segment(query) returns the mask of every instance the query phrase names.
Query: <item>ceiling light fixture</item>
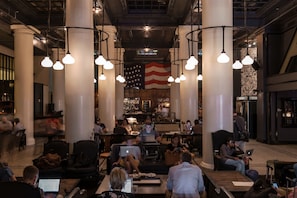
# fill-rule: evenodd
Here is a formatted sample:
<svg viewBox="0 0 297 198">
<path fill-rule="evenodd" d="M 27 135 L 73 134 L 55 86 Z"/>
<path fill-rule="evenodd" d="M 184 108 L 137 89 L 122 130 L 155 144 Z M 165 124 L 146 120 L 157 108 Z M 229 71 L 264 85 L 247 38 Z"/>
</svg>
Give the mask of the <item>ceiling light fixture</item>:
<svg viewBox="0 0 297 198">
<path fill-rule="evenodd" d="M 238 49 L 236 49 L 236 54 L 237 58 L 233 64 L 232 67 L 234 69 L 242 69 L 243 65 L 242 64 L 238 58 L 239 56 L 240 58 L 240 54 Z"/>
<path fill-rule="evenodd" d="M 183 73 L 183 65 L 181 63 L 182 67 L 181 65 L 182 70 L 180 78 L 180 81 L 185 81 L 186 79 L 186 77 Z"/>
<path fill-rule="evenodd" d="M 203 78 L 202 74 L 198 74 L 197 79 L 197 80 L 202 81 L 203 79 Z"/>
<path fill-rule="evenodd" d="M 69 49 L 69 27 L 66 27 L 66 36 L 67 52 L 65 56 L 62 60 L 63 63 L 66 64 L 74 64 L 75 62 L 75 60 L 72 56 Z"/>
<path fill-rule="evenodd" d="M 104 7 L 101 9 L 103 9 L 102 16 L 102 28 L 99 32 L 99 55 L 95 60 L 95 64 L 98 65 L 104 65 L 106 64 L 106 60 L 102 54 L 102 42 L 104 39 L 103 40 L 104 26 Z"/>
<path fill-rule="evenodd" d="M 226 54 L 224 47 L 224 40 L 225 26 L 222 26 L 222 31 L 223 39 L 222 37 L 223 44 L 223 48 L 221 53 L 217 58 L 217 62 L 222 63 L 228 63 L 230 60 L 229 56 Z"/>
<path fill-rule="evenodd" d="M 104 65 L 103 64 L 104 69 L 109 70 L 113 69 L 114 68 L 114 64 L 110 61 L 109 56 L 108 41 L 106 41 L 106 47 L 107 55 L 107 59 Z"/>
<path fill-rule="evenodd" d="M 103 69 L 103 65 L 102 67 L 102 71 L 100 77 L 99 75 L 99 80 L 106 80 L 106 76 L 104 74 Z"/>
</svg>

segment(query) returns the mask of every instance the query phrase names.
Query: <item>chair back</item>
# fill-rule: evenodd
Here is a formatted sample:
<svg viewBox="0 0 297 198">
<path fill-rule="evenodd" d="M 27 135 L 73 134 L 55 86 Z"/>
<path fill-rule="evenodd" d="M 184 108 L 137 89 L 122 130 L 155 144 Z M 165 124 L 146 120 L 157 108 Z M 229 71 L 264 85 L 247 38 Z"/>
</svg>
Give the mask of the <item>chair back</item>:
<svg viewBox="0 0 297 198">
<path fill-rule="evenodd" d="M 66 142 L 62 140 L 54 140 L 49 142 L 45 144 L 44 143 L 44 148 L 43 155 L 45 155 L 49 153 L 57 153 L 61 158 L 62 159 L 66 159 L 69 153 L 69 143 Z"/>
<path fill-rule="evenodd" d="M 23 182 L 1 182 L 0 186 L 1 198 L 10 198 L 14 197 L 19 198 L 41 198 L 41 195 L 39 189 L 34 187 L 33 186 Z"/>
<path fill-rule="evenodd" d="M 73 154 L 77 156 L 81 155 L 82 154 L 88 157 L 88 158 L 92 163 L 96 163 L 96 160 L 97 162 L 99 152 L 98 145 L 95 141 L 91 140 L 81 140 L 79 141 L 74 143 L 73 148 Z"/>
<path fill-rule="evenodd" d="M 233 137 L 233 133 L 229 132 L 225 130 L 219 130 L 217 131 L 212 133 L 212 138 L 213 148 L 214 152 L 216 150 L 220 150 L 221 145 L 225 143 L 226 143 L 227 139 L 231 137 Z"/>
</svg>

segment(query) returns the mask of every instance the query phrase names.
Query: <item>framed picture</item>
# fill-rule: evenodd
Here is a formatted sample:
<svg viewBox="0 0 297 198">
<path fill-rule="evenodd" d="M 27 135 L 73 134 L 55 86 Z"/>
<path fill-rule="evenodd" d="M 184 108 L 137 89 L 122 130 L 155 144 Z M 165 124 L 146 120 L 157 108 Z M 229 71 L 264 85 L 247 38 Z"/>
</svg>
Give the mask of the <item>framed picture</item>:
<svg viewBox="0 0 297 198">
<path fill-rule="evenodd" d="M 151 100 L 142 100 L 142 111 L 145 112 L 150 112 L 151 110 Z"/>
</svg>

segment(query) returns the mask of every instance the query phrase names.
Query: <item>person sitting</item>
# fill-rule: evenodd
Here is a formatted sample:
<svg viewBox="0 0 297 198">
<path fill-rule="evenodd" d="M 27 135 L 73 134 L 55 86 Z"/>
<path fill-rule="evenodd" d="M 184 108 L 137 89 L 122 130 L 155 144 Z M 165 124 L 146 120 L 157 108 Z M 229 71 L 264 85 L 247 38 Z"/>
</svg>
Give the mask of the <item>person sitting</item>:
<svg viewBox="0 0 297 198">
<path fill-rule="evenodd" d="M 148 116 L 145 121 L 145 123 L 142 127 L 142 130 L 140 132 L 140 138 L 141 140 L 139 141 L 145 142 L 145 137 L 148 136 L 154 136 L 156 141 L 159 142 L 161 142 L 161 138 L 159 134 L 155 129 L 154 123 L 152 123 L 152 120 L 150 116 Z"/>
<path fill-rule="evenodd" d="M 139 146 L 133 145 L 133 139 L 129 138 L 128 137 L 126 141 L 122 143 L 123 146 L 126 145 L 132 148 L 130 153 L 124 156 L 123 156 L 120 151 L 119 156 L 119 157 L 117 161 L 113 163 L 113 166 L 119 166 L 125 168 L 128 173 L 133 173 L 133 169 L 134 170 L 138 173 L 140 172 L 139 170 L 139 166 L 141 158 L 141 152 Z"/>
<path fill-rule="evenodd" d="M 122 123 L 122 127 L 125 128 L 128 134 L 131 134 L 132 130 L 132 128 L 130 124 L 129 123 L 127 118 L 125 118 Z"/>
<path fill-rule="evenodd" d="M 181 142 L 180 134 L 179 136 L 176 132 L 172 137 L 171 140 L 171 144 L 170 142 L 167 146 L 166 152 L 177 152 L 186 151 L 188 150 L 185 145 L 184 146 Z"/>
<path fill-rule="evenodd" d="M 12 134 L 15 134 L 19 131 L 25 129 L 23 124 L 21 123 L 19 118 L 15 118 L 14 121 L 13 129 Z"/>
<path fill-rule="evenodd" d="M 187 198 L 185 197 L 193 198 L 191 197 L 199 198 L 201 194 L 205 193 L 205 188 L 201 169 L 197 166 L 191 164 L 192 158 L 191 154 L 187 151 L 182 153 L 181 158 L 182 163 L 178 165 L 171 167 L 169 170 L 167 182 L 167 190 L 171 192 L 172 192 L 172 198 Z"/>
<path fill-rule="evenodd" d="M 227 140 L 225 144 L 222 144 L 221 148 L 220 146 L 220 154 L 221 158 L 225 164 L 234 166 L 236 167 L 236 171 L 238 171 L 242 174 L 245 175 L 245 163 L 243 160 L 236 156 L 236 149 L 234 140 L 230 137 L 231 138 L 227 138 Z"/>
<path fill-rule="evenodd" d="M 116 168 L 113 168 L 110 174 L 109 183 L 110 181 L 110 186 L 111 190 L 102 192 L 98 197 L 101 198 L 132 198 L 135 196 L 131 193 L 128 193 L 122 192 L 123 187 L 124 189 L 126 178 L 127 180 L 127 171 L 126 173 L 124 169 L 118 167 L 114 167 Z"/>
<path fill-rule="evenodd" d="M 13 172 L 6 162 L 1 162 L 0 165 L 0 180 L 1 182 L 8 181 L 17 181 L 17 180 L 14 173 Z"/>
<path fill-rule="evenodd" d="M 112 144 L 116 144 L 121 143 L 125 141 L 125 136 L 128 135 L 128 131 L 126 129 L 123 124 L 124 121 L 122 120 L 118 120 L 118 126 L 115 127 L 113 131 L 114 136 L 112 136 L 111 143 Z"/>
<path fill-rule="evenodd" d="M 26 166 L 23 171 L 23 182 L 24 182 L 31 185 L 32 186 L 36 189 L 37 192 L 38 190 L 41 196 L 41 198 L 44 198 L 45 196 L 43 190 L 41 189 L 37 186 L 37 182 L 39 177 L 39 170 L 36 166 L 30 165 L 28 166 Z"/>
<path fill-rule="evenodd" d="M 8 120 L 9 119 L 5 116 L 2 116 L 0 124 L 0 131 L 4 132 L 9 131 L 11 132 L 13 128 L 12 122 Z"/>
</svg>

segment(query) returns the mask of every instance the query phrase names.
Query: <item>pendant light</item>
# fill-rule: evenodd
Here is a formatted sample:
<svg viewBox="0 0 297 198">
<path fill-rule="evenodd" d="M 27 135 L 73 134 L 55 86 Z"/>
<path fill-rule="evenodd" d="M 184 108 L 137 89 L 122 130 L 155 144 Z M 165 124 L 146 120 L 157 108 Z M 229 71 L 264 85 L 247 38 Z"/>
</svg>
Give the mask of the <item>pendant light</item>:
<svg viewBox="0 0 297 198">
<path fill-rule="evenodd" d="M 236 54 L 237 58 L 233 64 L 232 67 L 234 69 L 242 69 L 243 65 L 242 64 L 238 58 L 239 57 L 240 57 L 239 53 L 240 54 L 238 49 L 236 49 Z"/>
<path fill-rule="evenodd" d="M 99 32 L 99 55 L 95 60 L 95 64 L 98 65 L 104 65 L 106 64 L 106 60 L 102 54 L 102 43 L 103 39 L 104 25 L 104 5 L 102 8 L 102 27 L 100 31 Z"/>
<path fill-rule="evenodd" d="M 182 70 L 180 78 L 180 81 L 185 81 L 186 79 L 186 77 L 183 73 L 183 65 L 184 64 L 181 64 L 182 66 L 181 65 Z M 183 61 L 181 62 L 183 63 Z"/>
<path fill-rule="evenodd" d="M 221 53 L 217 58 L 217 62 L 222 63 L 228 63 L 230 59 L 228 55 L 226 53 L 224 47 L 224 40 L 225 26 L 222 26 L 222 31 L 223 39 L 222 37 L 223 44 L 223 48 Z"/>
<path fill-rule="evenodd" d="M 74 64 L 75 62 L 75 60 L 72 56 L 69 49 L 69 29 L 70 28 L 66 27 L 66 36 L 67 52 L 65 56 L 62 60 L 63 63 L 66 64 Z"/>
<path fill-rule="evenodd" d="M 193 70 L 198 63 L 198 61 L 195 57 L 194 54 L 193 50 L 194 52 L 193 43 L 193 19 L 192 21 L 193 15 L 192 17 L 193 13 L 193 5 L 191 5 L 191 55 L 187 61 L 187 63 L 185 67 L 186 70 Z"/>
<path fill-rule="evenodd" d="M 57 59 L 54 65 L 53 64 L 53 69 L 56 70 L 63 70 L 64 69 L 64 65 L 60 62 L 59 57 L 59 47 L 58 45 L 57 54 Z"/>
<path fill-rule="evenodd" d="M 99 75 L 99 80 L 106 80 L 106 77 L 103 72 L 103 65 L 102 67 L 102 71 L 100 77 Z"/>
<path fill-rule="evenodd" d="M 48 31 L 50 31 L 50 21 L 51 5 L 51 1 L 49 1 L 48 6 L 48 28 L 46 32 L 46 57 L 44 57 L 44 58 L 41 62 L 42 67 L 46 67 L 48 68 L 53 66 L 53 61 L 50 59 L 48 51 Z"/>
</svg>

